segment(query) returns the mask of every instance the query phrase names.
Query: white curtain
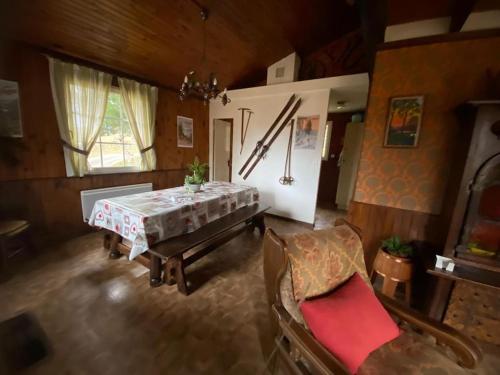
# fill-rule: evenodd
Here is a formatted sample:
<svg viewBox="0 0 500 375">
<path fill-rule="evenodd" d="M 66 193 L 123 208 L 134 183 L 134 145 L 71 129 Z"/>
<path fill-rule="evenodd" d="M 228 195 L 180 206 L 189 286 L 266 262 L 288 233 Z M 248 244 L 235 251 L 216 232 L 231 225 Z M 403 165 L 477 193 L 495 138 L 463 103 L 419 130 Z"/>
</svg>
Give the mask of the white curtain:
<svg viewBox="0 0 500 375">
<path fill-rule="evenodd" d="M 56 112 L 60 136 L 64 146 L 65 158 L 67 162 L 66 168 L 68 176 L 84 176 L 89 169 L 87 159 L 90 152 L 101 130 L 112 79 L 111 75 L 88 68 L 65 62 L 49 57 L 49 64 L 52 93 Z"/>
<path fill-rule="evenodd" d="M 141 153 L 141 170 L 146 171 L 150 171 L 156 169 L 156 157 L 154 147 L 156 109 L 158 93 L 158 88 L 127 79 L 119 78 L 119 85 L 124 105 L 129 121 L 132 132 Z"/>
</svg>

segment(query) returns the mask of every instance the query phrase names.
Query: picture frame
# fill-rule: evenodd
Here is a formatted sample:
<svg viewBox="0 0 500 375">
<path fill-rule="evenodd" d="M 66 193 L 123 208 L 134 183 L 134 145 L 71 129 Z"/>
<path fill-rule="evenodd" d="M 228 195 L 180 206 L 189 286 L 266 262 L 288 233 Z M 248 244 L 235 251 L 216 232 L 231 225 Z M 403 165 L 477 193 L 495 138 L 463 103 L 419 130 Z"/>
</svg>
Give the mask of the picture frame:
<svg viewBox="0 0 500 375">
<path fill-rule="evenodd" d="M 395 148 L 414 148 L 418 146 L 423 113 L 424 99 L 424 95 L 416 95 L 414 96 L 394 97 L 390 99 L 386 126 L 383 146 Z"/>
<path fill-rule="evenodd" d="M 0 80 L 0 137 L 18 138 L 22 138 L 23 134 L 20 103 L 19 86 L 16 81 Z"/>
<path fill-rule="evenodd" d="M 299 116 L 296 123 L 295 128 L 295 134 L 294 149 L 310 150 L 314 150 L 317 146 L 320 127 L 320 115 L 311 115 L 309 116 Z"/>
<path fill-rule="evenodd" d="M 186 148 L 193 148 L 193 141 L 194 137 L 193 130 L 193 119 L 188 117 L 181 116 L 177 116 L 177 147 Z"/>
</svg>

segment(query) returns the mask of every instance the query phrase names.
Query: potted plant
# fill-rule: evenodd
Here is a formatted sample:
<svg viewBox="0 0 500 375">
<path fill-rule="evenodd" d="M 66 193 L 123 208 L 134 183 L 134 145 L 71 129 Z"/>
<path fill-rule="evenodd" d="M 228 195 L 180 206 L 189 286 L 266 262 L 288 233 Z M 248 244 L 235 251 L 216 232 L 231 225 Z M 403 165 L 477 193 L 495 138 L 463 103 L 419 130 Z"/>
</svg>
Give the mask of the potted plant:
<svg viewBox="0 0 500 375">
<path fill-rule="evenodd" d="M 413 272 L 413 263 L 412 259 L 413 253 L 413 247 L 407 243 L 402 242 L 398 236 L 393 236 L 381 242 L 382 244 L 378 251 L 373 264 L 373 270 L 382 276 L 396 282 L 408 282 L 411 280 Z"/>
<path fill-rule="evenodd" d="M 205 174 L 209 164 L 204 163 L 200 163 L 198 157 L 195 158 L 192 164 L 188 164 L 187 168 L 188 168 L 192 175 L 186 175 L 184 183 L 187 190 L 192 192 L 196 192 L 200 191 L 202 185 L 206 182 L 205 178 Z"/>
</svg>

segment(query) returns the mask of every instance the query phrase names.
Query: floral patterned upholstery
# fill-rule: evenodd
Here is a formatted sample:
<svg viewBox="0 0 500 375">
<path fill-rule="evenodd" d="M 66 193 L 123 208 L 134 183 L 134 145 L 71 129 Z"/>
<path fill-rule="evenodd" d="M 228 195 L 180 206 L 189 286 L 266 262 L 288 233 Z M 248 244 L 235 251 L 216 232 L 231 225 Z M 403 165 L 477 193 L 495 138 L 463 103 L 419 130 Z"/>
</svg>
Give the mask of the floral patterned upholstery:
<svg viewBox="0 0 500 375">
<path fill-rule="evenodd" d="M 425 336 L 414 332 L 407 327 L 400 336 L 394 340 L 384 345 L 370 354 L 358 371 L 357 375 L 376 375 L 381 374 L 382 368 L 384 374 L 424 375 L 450 375 L 473 374 L 476 372 L 460 367 L 453 359 L 453 353 L 444 347 L 437 345 L 435 339 L 431 336 Z"/>
<path fill-rule="evenodd" d="M 319 293 L 320 294 L 333 289 L 357 271 L 371 287 L 364 263 L 362 247 L 358 237 L 348 226 L 341 226 L 330 229 L 300 234 L 284 237 L 288 248 L 289 262 L 287 271 L 281 280 L 280 289 L 281 302 L 290 315 L 307 329 L 300 310 L 297 296 Z M 446 375 L 477 374 L 472 370 L 464 369 L 457 364 L 452 351 L 438 345 L 432 336 L 416 333 L 408 325 L 400 325 L 402 332 L 400 336 L 371 353 L 359 369 L 357 375 L 399 374 L 412 375 Z M 302 290 L 308 281 L 313 286 L 306 291 Z M 311 367 L 304 358 L 299 358 L 307 368 Z M 331 267 L 326 266 L 328 262 L 334 262 Z M 342 275 L 334 275 L 337 271 Z M 322 287 L 319 283 L 325 283 Z"/>
<path fill-rule="evenodd" d="M 284 237 L 286 242 L 291 266 L 293 291 L 296 302 L 302 300 L 329 292 L 344 282 L 356 272 L 371 286 L 366 270 L 362 246 L 359 236 L 346 224 L 329 229 L 297 234 Z"/>
</svg>

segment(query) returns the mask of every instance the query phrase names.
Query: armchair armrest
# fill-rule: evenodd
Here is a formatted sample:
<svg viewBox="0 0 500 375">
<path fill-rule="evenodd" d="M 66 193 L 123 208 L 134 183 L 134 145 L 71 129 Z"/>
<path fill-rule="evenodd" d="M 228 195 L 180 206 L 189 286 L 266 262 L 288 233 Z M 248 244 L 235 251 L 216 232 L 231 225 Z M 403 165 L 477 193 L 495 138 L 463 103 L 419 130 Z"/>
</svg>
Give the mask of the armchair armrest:
<svg viewBox="0 0 500 375">
<path fill-rule="evenodd" d="M 344 365 L 315 339 L 303 326 L 296 322 L 282 306 L 273 305 L 272 309 L 277 318 L 283 334 L 290 342 L 292 347 L 300 352 L 300 353 L 315 369 L 315 373 L 322 374 L 349 375 L 350 373 Z"/>
<path fill-rule="evenodd" d="M 436 338 L 439 343 L 443 343 L 450 347 L 458 358 L 458 364 L 467 368 L 474 368 L 482 357 L 482 353 L 478 345 L 471 339 L 450 326 L 444 324 L 406 306 L 399 302 L 389 298 L 381 293 L 376 292 L 377 296 L 389 313 L 397 316 L 402 320 L 428 333 Z"/>
</svg>

